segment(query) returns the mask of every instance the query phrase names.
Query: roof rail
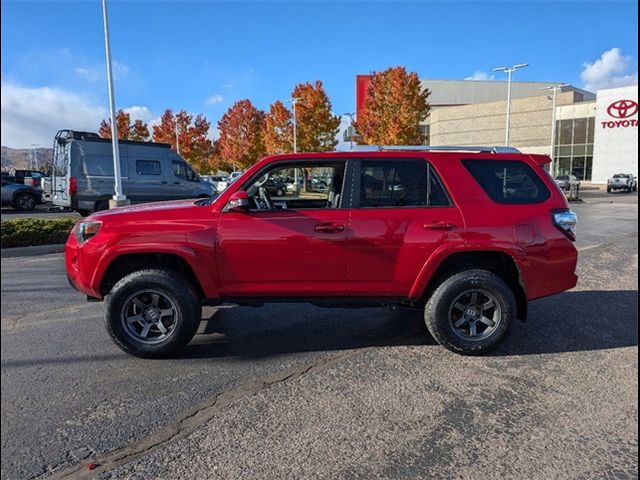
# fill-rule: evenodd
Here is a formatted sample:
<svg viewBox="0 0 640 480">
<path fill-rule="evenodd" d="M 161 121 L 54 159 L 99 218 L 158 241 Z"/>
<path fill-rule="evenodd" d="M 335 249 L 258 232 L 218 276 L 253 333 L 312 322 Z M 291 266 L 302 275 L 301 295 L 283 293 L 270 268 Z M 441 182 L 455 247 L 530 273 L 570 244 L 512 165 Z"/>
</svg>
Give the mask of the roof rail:
<svg viewBox="0 0 640 480">
<path fill-rule="evenodd" d="M 517 148 L 505 146 L 431 146 L 409 145 L 356 145 L 350 151 L 466 151 L 484 153 L 522 153 Z"/>
</svg>

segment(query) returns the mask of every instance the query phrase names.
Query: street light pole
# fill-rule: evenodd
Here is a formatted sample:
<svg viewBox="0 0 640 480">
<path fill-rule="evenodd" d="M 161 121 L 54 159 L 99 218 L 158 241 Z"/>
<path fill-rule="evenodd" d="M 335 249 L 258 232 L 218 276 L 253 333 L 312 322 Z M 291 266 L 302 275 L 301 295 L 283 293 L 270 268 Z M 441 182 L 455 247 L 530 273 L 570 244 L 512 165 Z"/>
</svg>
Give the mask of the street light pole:
<svg viewBox="0 0 640 480">
<path fill-rule="evenodd" d="M 551 163 L 550 167 L 550 171 L 552 175 L 554 175 L 555 161 L 555 149 L 556 127 L 556 106 L 557 92 L 562 90 L 562 88 L 570 84 L 564 83 L 563 84 L 553 85 L 541 88 L 541 90 L 549 90 L 553 92 L 552 99 L 552 112 L 551 129 L 550 152 Z"/>
<path fill-rule="evenodd" d="M 31 146 L 32 146 L 33 164 L 35 168 L 35 170 L 38 170 L 39 167 L 39 163 L 37 155 L 37 148 L 38 144 L 32 143 Z"/>
<path fill-rule="evenodd" d="M 349 128 L 353 128 L 354 119 L 355 113 L 343 113 L 342 116 L 347 116 L 349 117 L 351 122 L 349 126 Z M 353 135 L 349 135 L 350 141 L 350 149 L 353 150 Z M 352 133 L 354 132 L 349 132 Z"/>
<path fill-rule="evenodd" d="M 179 156 L 180 152 L 179 137 L 178 118 L 176 114 L 175 128 L 176 144 L 176 152 Z"/>
<path fill-rule="evenodd" d="M 294 153 L 297 153 L 297 127 L 296 106 L 297 102 L 301 99 L 294 97 L 286 101 L 292 104 L 292 110 L 293 142 L 293 149 Z"/>
<path fill-rule="evenodd" d="M 529 66 L 525 63 L 523 64 L 517 64 L 510 67 L 497 67 L 492 70 L 498 72 L 503 72 L 507 73 L 508 77 L 507 96 L 507 103 L 505 137 L 505 146 L 509 146 L 510 140 L 510 121 L 511 99 L 511 91 L 512 75 L 516 70 Z"/>
<path fill-rule="evenodd" d="M 119 150 L 115 101 L 113 82 L 112 66 L 108 25 L 108 18 L 106 0 L 102 0 L 106 61 L 109 102 L 111 122 L 112 145 L 114 168 L 114 194 L 109 204 L 110 208 L 121 206 L 129 203 L 123 192 L 122 181 L 119 157 Z"/>
</svg>

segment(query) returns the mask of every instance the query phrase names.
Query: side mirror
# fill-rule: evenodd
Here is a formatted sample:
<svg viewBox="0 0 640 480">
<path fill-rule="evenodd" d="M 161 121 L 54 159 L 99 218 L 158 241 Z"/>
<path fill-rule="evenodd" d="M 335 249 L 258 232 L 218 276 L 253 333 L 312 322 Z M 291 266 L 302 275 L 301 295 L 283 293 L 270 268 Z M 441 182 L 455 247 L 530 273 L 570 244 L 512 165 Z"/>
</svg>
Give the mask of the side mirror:
<svg viewBox="0 0 640 480">
<path fill-rule="evenodd" d="M 233 193 L 229 199 L 225 210 L 229 211 L 238 212 L 245 212 L 249 210 L 249 198 L 246 191 L 240 190 Z"/>
</svg>

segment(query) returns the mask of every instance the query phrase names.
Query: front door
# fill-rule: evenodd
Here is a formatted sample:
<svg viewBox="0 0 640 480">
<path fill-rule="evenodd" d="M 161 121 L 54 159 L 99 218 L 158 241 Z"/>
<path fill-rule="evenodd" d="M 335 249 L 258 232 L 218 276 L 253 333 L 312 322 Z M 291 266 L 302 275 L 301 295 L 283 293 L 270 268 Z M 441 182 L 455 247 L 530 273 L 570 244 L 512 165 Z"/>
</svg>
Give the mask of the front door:
<svg viewBox="0 0 640 480">
<path fill-rule="evenodd" d="M 298 161 L 294 164 L 279 162 L 268 166 L 260 178 L 248 179 L 241 189 L 247 191 L 250 199 L 250 209 L 245 212 L 222 211 L 217 231 L 217 262 L 223 296 L 229 297 L 248 297 L 257 298 L 264 296 L 298 297 L 347 296 L 347 270 L 346 245 L 348 233 L 348 211 L 339 207 L 344 175 L 344 162 Z M 270 184 L 289 185 L 284 195 L 271 197 Z"/>
<path fill-rule="evenodd" d="M 434 251 L 445 242 L 462 241 L 459 234 L 464 229 L 462 215 L 452 204 L 434 170 L 424 159 L 390 159 L 380 158 L 360 161 L 354 166 L 356 185 L 351 216 L 348 244 L 349 272 L 349 291 L 352 296 L 372 296 L 407 297 L 424 264 Z"/>
</svg>

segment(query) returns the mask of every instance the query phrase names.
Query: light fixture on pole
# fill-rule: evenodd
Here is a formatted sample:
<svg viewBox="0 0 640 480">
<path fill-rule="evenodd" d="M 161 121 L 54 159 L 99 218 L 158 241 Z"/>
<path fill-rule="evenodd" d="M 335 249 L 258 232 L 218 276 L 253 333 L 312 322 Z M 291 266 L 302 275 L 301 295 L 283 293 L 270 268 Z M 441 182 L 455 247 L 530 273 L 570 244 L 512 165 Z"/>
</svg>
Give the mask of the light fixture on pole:
<svg viewBox="0 0 640 480">
<path fill-rule="evenodd" d="M 106 57 L 107 78 L 111 123 L 112 145 L 114 168 L 114 194 L 109 204 L 110 208 L 114 208 L 123 205 L 130 204 L 123 192 L 122 181 L 119 157 L 119 149 L 117 129 L 117 122 L 115 106 L 115 100 L 113 84 L 112 64 L 110 46 L 107 9 L 106 0 L 102 0 L 103 19 Z"/>
<path fill-rule="evenodd" d="M 508 77 L 507 98 L 506 128 L 505 137 L 505 146 L 509 146 L 510 140 L 509 136 L 510 132 L 510 121 L 511 99 L 511 91 L 512 75 L 515 71 L 528 66 L 528 63 L 521 64 L 517 64 L 510 67 L 499 67 L 493 68 L 493 72 L 503 72 L 507 73 Z"/>
<path fill-rule="evenodd" d="M 552 100 L 552 112 L 551 129 L 550 152 L 551 163 L 550 167 L 550 171 L 552 175 L 554 174 L 555 160 L 554 149 L 555 151 L 556 125 L 556 100 L 558 91 L 561 91 L 563 87 L 569 86 L 568 82 L 562 84 L 552 85 L 540 88 L 543 90 L 553 91 Z"/>
<path fill-rule="evenodd" d="M 342 114 L 343 117 L 346 116 L 350 118 L 350 124 L 348 128 L 354 129 L 353 128 L 353 126 L 355 113 L 351 113 L 347 112 Z M 353 147 L 353 132 L 350 132 L 349 139 L 350 137 L 350 148 L 352 151 Z"/>
</svg>

